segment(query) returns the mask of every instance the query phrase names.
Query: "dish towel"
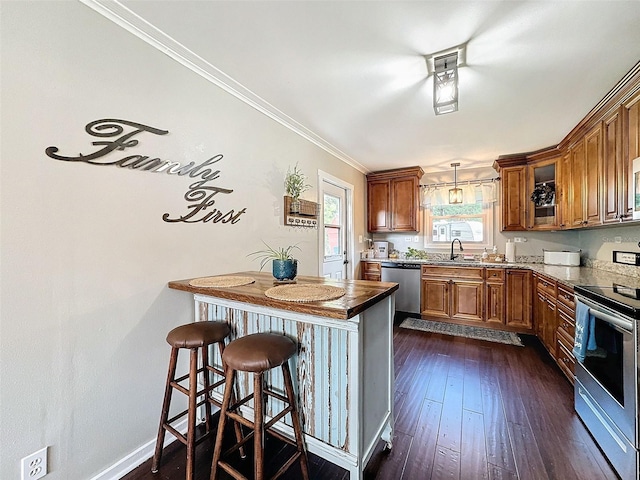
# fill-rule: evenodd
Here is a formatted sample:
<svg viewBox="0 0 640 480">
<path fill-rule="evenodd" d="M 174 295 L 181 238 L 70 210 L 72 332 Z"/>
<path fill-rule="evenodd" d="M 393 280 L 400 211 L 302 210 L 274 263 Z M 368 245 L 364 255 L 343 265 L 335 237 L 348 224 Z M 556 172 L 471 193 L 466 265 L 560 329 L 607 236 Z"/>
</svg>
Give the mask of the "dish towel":
<svg viewBox="0 0 640 480">
<path fill-rule="evenodd" d="M 588 306 L 576 299 L 576 304 L 575 317 L 576 321 L 575 338 L 573 353 L 576 358 L 579 362 L 583 363 L 585 358 L 588 354 L 588 351 L 593 351 L 597 350 L 597 346 L 595 338 L 595 320 L 594 316 L 590 314 Z"/>
</svg>

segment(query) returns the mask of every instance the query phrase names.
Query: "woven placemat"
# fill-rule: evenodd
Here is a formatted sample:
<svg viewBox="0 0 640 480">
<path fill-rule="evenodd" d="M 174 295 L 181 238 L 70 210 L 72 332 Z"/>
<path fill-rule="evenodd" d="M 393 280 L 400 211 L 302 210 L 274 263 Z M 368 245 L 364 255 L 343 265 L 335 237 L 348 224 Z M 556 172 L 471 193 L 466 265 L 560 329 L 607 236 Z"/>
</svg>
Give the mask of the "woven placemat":
<svg viewBox="0 0 640 480">
<path fill-rule="evenodd" d="M 255 282 L 254 278 L 246 276 L 237 276 L 228 275 L 224 276 L 217 276 L 197 278 L 190 281 L 189 284 L 196 287 L 232 287 L 250 284 Z"/>
<path fill-rule="evenodd" d="M 294 302 L 305 302 L 324 301 L 336 299 L 345 295 L 346 289 L 327 285 L 305 284 L 293 284 L 291 285 L 281 285 L 273 287 L 265 291 L 266 296 L 273 299 Z"/>
</svg>

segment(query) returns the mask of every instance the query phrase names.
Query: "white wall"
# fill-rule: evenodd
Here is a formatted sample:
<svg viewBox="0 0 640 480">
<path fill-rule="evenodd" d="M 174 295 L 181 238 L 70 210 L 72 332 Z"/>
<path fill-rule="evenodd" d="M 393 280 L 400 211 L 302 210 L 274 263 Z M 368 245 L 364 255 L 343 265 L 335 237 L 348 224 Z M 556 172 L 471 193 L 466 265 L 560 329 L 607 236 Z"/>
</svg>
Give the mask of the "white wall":
<svg viewBox="0 0 640 480">
<path fill-rule="evenodd" d="M 1 68 L 2 141 L 0 153 L 1 312 L 0 319 L 0 479 L 18 479 L 20 458 L 49 444 L 50 479 L 90 479 L 155 437 L 169 352 L 164 336 L 172 327 L 192 320 L 193 306 L 188 294 L 167 289 L 168 280 L 256 269 L 258 264 L 245 256 L 261 247 L 261 238 L 274 245 L 301 244 L 299 274 L 317 274 L 317 231 L 297 230 L 282 225 L 283 178 L 288 166 L 297 162 L 315 185 L 318 168 L 355 186 L 355 236 L 364 234 L 364 175 L 201 78 L 80 3 L 68 2 L 1 2 Z M 136 153 L 187 164 L 223 154 L 225 158 L 217 164 L 222 175 L 212 185 L 235 190 L 215 203 L 222 211 L 247 209 L 237 224 L 167 223 L 162 220 L 164 212 L 175 216 L 189 212 L 184 197 L 192 178 L 52 159 L 45 155 L 46 147 L 58 146 L 61 154 L 72 156 L 97 150 L 83 127 L 100 118 L 121 118 L 168 130 L 168 135 L 139 134 L 139 145 L 108 155 L 111 162 Z M 305 198 L 315 200 L 317 185 Z"/>
</svg>

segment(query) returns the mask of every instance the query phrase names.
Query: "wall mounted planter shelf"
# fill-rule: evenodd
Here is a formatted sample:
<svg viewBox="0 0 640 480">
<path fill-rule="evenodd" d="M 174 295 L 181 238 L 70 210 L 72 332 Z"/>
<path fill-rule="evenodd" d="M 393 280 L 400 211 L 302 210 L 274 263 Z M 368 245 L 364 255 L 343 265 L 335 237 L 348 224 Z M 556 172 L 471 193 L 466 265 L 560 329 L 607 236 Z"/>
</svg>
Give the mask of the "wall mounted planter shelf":
<svg viewBox="0 0 640 480">
<path fill-rule="evenodd" d="M 284 221 L 285 225 L 313 228 L 318 228 L 318 218 L 320 207 L 321 206 L 317 203 L 305 200 L 299 199 L 300 204 L 297 212 L 293 211 L 292 207 L 293 199 L 289 196 L 284 196 Z"/>
</svg>

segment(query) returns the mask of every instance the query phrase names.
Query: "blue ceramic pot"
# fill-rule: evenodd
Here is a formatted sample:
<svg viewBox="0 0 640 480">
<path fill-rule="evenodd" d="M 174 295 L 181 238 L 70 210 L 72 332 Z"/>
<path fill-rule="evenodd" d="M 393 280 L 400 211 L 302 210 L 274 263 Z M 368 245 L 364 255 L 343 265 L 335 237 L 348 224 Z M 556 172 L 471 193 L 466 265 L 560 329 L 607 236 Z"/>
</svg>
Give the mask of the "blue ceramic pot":
<svg viewBox="0 0 640 480">
<path fill-rule="evenodd" d="M 292 280 L 296 277 L 297 273 L 297 260 L 275 260 L 275 258 L 272 262 L 272 269 L 273 275 L 276 279 L 280 281 L 287 280 Z"/>
</svg>

